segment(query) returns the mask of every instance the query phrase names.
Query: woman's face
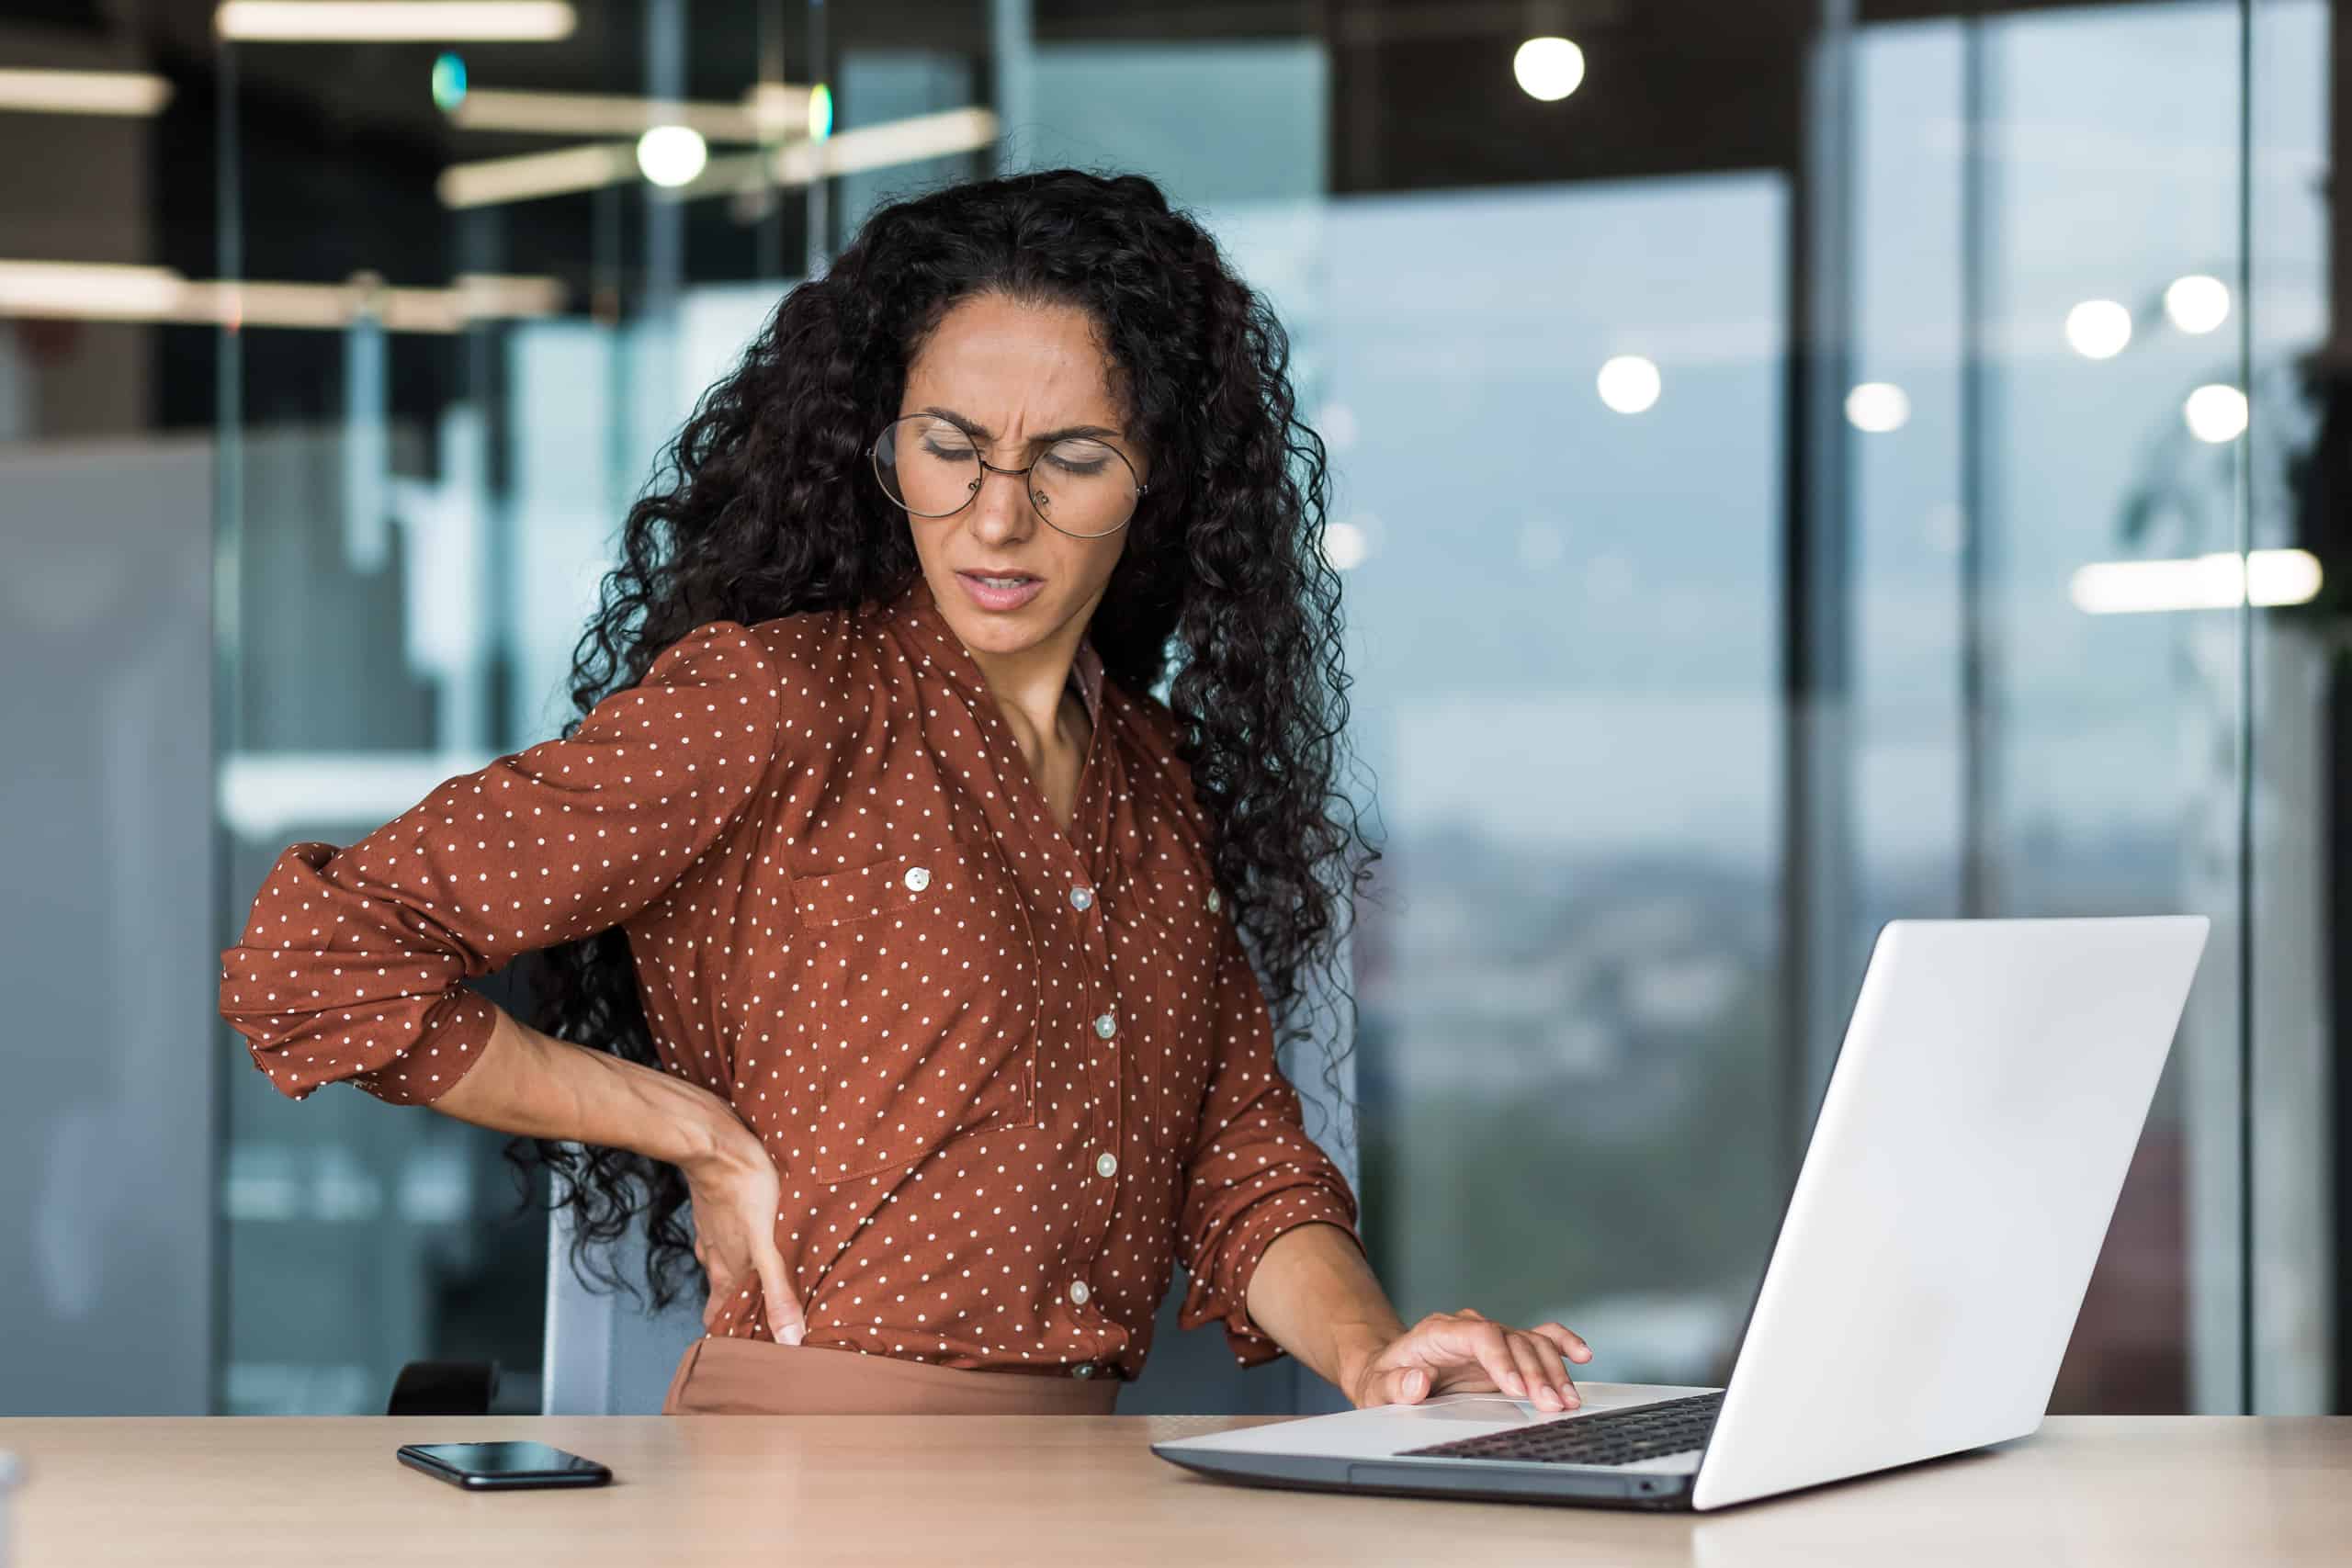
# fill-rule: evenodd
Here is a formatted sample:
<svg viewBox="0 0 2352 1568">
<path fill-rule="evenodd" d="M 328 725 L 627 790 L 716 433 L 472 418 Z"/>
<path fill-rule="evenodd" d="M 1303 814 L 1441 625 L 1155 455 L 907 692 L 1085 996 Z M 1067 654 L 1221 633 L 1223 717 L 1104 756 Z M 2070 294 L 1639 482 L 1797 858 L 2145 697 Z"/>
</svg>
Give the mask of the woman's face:
<svg viewBox="0 0 2352 1568">
<path fill-rule="evenodd" d="M 1127 488 L 1148 478 L 1142 451 L 1125 423 L 1110 385 L 1112 369 L 1087 314 L 1070 306 L 1022 304 L 994 293 L 966 299 L 945 315 L 910 366 L 899 414 L 925 419 L 896 427 L 903 464 L 967 462 L 971 448 L 1000 468 L 1039 463 L 1030 478 L 989 472 L 970 503 L 946 516 L 907 519 L 928 585 L 953 630 L 975 653 L 1013 654 L 1035 648 L 1075 623 L 1071 649 L 1101 598 L 1125 543 L 1127 529 L 1078 538 L 1043 521 L 1030 497 L 1031 484 L 1078 501 L 1083 486 Z M 1134 469 L 1099 463 L 1102 445 L 1114 448 Z M 1018 587 L 990 586 L 983 578 L 1024 579 Z M 1066 504 L 1057 521 L 1073 521 Z"/>
</svg>

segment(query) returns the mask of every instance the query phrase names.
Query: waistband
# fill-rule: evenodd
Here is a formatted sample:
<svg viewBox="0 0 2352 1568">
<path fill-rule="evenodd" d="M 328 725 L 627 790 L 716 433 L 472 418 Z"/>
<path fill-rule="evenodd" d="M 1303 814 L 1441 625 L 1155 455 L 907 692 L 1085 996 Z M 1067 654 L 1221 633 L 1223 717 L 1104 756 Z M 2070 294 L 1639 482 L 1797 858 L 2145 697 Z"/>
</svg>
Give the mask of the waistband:
<svg viewBox="0 0 2352 1568">
<path fill-rule="evenodd" d="M 1120 1381 L 1107 1372 L 1088 1378 L 1061 1373 L 969 1370 L 819 1346 L 790 1346 L 741 1337 L 705 1335 L 689 1345 L 679 1362 L 663 1405 L 662 1414 L 830 1414 L 1110 1415 L 1114 1410 Z"/>
</svg>

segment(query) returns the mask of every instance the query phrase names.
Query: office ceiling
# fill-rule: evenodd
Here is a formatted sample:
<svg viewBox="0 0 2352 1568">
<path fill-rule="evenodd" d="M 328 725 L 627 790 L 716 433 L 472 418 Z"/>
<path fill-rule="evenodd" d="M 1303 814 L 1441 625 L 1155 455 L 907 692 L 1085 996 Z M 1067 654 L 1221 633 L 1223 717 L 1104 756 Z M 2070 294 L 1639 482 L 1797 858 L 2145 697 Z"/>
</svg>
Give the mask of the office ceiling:
<svg viewBox="0 0 2352 1568">
<path fill-rule="evenodd" d="M 1033 0 L 1034 29 L 1042 41 L 1322 37 L 1334 58 L 1333 176 L 1340 191 L 1638 175 L 1778 164 L 1793 156 L 1799 60 L 1823 0 Z M 244 45 L 234 51 L 240 116 L 263 141 L 301 139 L 418 166 L 545 147 L 544 140 L 457 130 L 433 107 L 428 89 L 433 45 Z M 988 0 L 836 0 L 813 9 L 808 0 L 675 0 L 686 24 L 687 96 L 731 99 L 757 77 L 761 57 L 780 54 L 787 79 L 808 80 L 814 15 L 829 54 L 849 46 L 924 47 L 985 60 L 990 49 Z M 625 95 L 645 91 L 650 0 L 576 0 L 577 31 L 557 43 L 463 45 L 475 84 Z M 51 30 L 104 42 L 126 64 L 150 63 L 184 82 L 203 82 L 218 71 L 212 0 L 10 0 L 0 39 Z M 1517 40 L 1538 29 L 1563 32 L 1583 44 L 1591 68 L 1585 86 L 1568 105 L 1540 105 L 1510 88 L 1508 62 Z M 1871 0 L 1866 18 L 2033 8 L 1943 0 Z"/>
</svg>

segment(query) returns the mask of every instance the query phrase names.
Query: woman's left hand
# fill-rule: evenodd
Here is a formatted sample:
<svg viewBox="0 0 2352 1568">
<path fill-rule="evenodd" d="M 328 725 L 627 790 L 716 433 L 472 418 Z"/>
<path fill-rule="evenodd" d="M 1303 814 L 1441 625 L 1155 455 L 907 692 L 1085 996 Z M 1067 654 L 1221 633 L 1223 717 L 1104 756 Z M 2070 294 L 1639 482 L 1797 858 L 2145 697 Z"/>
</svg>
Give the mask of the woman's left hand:
<svg viewBox="0 0 2352 1568">
<path fill-rule="evenodd" d="M 1577 1408 L 1581 1401 L 1566 1371 L 1566 1361 L 1588 1362 L 1593 1354 L 1582 1337 L 1555 1321 L 1526 1329 L 1509 1327 L 1467 1308 L 1454 1313 L 1431 1313 L 1367 1359 L 1346 1380 L 1345 1390 L 1357 1406 L 1416 1403 L 1430 1394 L 1498 1391 L 1553 1411 Z"/>
</svg>

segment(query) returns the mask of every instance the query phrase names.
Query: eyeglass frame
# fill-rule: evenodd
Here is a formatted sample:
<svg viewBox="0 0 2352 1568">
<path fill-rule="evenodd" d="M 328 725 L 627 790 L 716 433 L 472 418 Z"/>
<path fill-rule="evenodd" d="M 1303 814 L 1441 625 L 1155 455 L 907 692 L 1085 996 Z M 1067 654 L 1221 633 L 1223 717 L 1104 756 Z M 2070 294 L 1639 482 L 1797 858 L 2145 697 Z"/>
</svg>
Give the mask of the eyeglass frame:
<svg viewBox="0 0 2352 1568">
<path fill-rule="evenodd" d="M 977 502 L 989 472 L 1023 477 L 1023 494 L 1041 521 L 1069 537 L 1087 539 L 1111 536 L 1129 525 L 1151 486 L 1136 475 L 1135 464 L 1117 447 L 1098 440 L 1125 465 L 1135 482 L 1136 505 L 1115 527 L 1092 534 L 1076 534 L 1057 525 L 1037 504 L 1027 478 L 1051 447 L 1040 452 L 1029 464 L 1018 467 L 993 465 L 980 452 L 976 439 L 972 457 L 981 470 L 980 481 L 971 488 L 966 501 L 945 513 L 922 513 L 914 511 L 891 492 L 891 486 L 882 474 L 878 449 L 882 436 L 899 424 L 918 417 L 929 417 L 918 412 L 892 418 L 870 441 L 865 452 L 877 481 L 888 499 L 910 518 L 934 522 L 956 515 Z M 967 430 L 963 433 L 969 438 L 972 433 Z"/>
</svg>

